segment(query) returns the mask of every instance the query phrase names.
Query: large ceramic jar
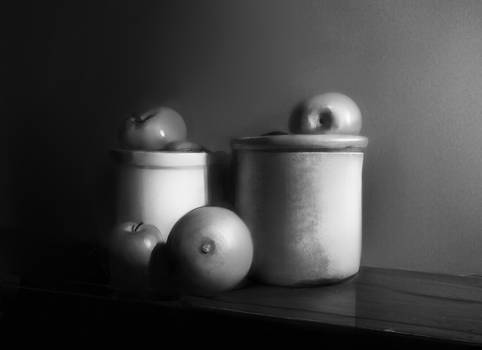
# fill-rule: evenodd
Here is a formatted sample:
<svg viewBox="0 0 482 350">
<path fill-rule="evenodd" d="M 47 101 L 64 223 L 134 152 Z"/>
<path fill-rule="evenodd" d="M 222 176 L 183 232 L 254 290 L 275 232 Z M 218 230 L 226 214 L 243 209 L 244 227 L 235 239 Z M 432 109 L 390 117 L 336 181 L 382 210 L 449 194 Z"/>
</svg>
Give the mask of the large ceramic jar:
<svg viewBox="0 0 482 350">
<path fill-rule="evenodd" d="M 270 284 L 288 286 L 328 284 L 341 281 L 357 273 L 360 265 L 362 229 L 362 168 L 364 155 L 363 150 L 367 144 L 367 138 L 362 136 L 340 135 L 276 135 L 272 136 L 248 137 L 234 140 L 232 144 L 235 158 L 236 173 L 235 186 L 235 208 L 252 232 L 254 245 L 253 275 L 260 281 Z"/>
</svg>

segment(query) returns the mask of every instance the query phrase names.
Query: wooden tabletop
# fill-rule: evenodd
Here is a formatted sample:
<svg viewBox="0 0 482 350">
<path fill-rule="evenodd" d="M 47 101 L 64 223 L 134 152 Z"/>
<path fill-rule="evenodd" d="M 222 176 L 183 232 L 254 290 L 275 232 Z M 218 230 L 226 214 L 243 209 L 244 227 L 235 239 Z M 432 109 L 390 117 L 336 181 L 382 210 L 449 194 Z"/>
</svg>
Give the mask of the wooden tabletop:
<svg viewBox="0 0 482 350">
<path fill-rule="evenodd" d="M 328 325 L 346 327 L 353 329 L 411 336 L 442 341 L 458 342 L 465 344 L 482 345 L 482 278 L 474 276 L 458 276 L 364 267 L 356 277 L 342 283 L 329 286 L 302 288 L 287 288 L 268 286 L 252 286 L 223 294 L 213 298 L 187 297 L 183 299 L 185 305 L 198 310 L 228 313 L 232 315 L 261 317 L 313 325 Z"/>
<path fill-rule="evenodd" d="M 210 298 L 188 296 L 180 298 L 175 296 L 168 297 L 128 298 L 117 295 L 108 284 L 89 283 L 70 281 L 59 281 L 54 285 L 35 286 L 18 278 L 2 279 L 0 286 L 0 326 L 23 331 L 29 323 L 31 331 L 44 325 L 47 330 L 62 327 L 66 330 L 84 329 L 88 324 L 91 329 L 120 339 L 119 334 L 135 334 L 131 331 L 108 333 L 104 331 L 106 325 L 114 325 L 116 329 L 133 327 L 163 329 L 166 334 L 181 334 L 197 332 L 201 336 L 215 327 L 236 336 L 241 329 L 252 338 L 253 334 L 264 335 L 265 330 L 270 330 L 276 339 L 294 338 L 303 339 L 307 330 L 324 341 L 329 335 L 337 344 L 339 339 L 354 337 L 350 344 L 356 344 L 368 334 L 369 339 L 366 344 L 376 343 L 380 339 L 388 339 L 384 344 L 402 344 L 400 348 L 409 347 L 413 344 L 436 344 L 433 348 L 440 349 L 441 344 L 451 344 L 450 348 L 462 346 L 482 346 L 482 278 L 475 276 L 458 276 L 364 267 L 356 277 L 341 283 L 328 286 L 302 288 L 288 288 L 269 286 L 253 285 Z"/>
</svg>

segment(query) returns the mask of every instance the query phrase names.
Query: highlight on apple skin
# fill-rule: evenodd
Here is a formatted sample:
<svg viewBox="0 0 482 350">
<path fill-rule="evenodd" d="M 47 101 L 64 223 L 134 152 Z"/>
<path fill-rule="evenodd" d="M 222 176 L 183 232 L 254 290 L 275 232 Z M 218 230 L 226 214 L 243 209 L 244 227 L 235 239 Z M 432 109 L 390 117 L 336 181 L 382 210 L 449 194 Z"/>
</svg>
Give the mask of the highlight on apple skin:
<svg viewBox="0 0 482 350">
<path fill-rule="evenodd" d="M 356 103 L 349 97 L 343 94 L 334 92 L 317 95 L 303 101 L 296 107 L 291 115 L 289 122 L 289 128 L 292 133 L 297 134 L 348 134 L 355 135 L 359 134 L 362 124 L 361 112 Z"/>
<path fill-rule="evenodd" d="M 140 115 L 127 118 L 122 125 L 119 131 L 119 142 L 122 148 L 137 150 L 145 150 L 150 151 L 161 150 L 169 143 L 176 141 L 182 141 L 186 139 L 187 133 L 186 125 L 181 115 L 171 108 L 165 107 L 156 107 Z"/>
</svg>

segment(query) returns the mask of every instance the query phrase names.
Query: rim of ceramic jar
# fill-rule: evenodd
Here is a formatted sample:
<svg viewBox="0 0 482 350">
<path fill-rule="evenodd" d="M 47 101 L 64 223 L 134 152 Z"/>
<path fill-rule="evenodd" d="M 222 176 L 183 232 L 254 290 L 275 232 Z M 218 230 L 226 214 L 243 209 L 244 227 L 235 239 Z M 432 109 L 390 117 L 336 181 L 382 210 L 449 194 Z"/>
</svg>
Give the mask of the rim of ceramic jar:
<svg viewBox="0 0 482 350">
<path fill-rule="evenodd" d="M 298 134 L 294 135 L 274 135 L 236 138 L 232 141 L 231 145 L 234 150 L 248 150 L 271 151 L 290 151 L 307 152 L 311 151 L 352 152 L 362 152 L 368 143 L 368 138 L 364 136 L 356 135 L 326 134 L 314 135 L 303 135 Z"/>
<path fill-rule="evenodd" d="M 158 168 L 199 167 L 203 167 L 209 164 L 212 158 L 210 153 L 204 152 L 188 152 L 166 151 L 150 151 L 138 150 L 116 149 L 112 149 L 110 152 L 111 157 L 117 162 L 123 165 L 127 165 L 139 167 Z"/>
</svg>

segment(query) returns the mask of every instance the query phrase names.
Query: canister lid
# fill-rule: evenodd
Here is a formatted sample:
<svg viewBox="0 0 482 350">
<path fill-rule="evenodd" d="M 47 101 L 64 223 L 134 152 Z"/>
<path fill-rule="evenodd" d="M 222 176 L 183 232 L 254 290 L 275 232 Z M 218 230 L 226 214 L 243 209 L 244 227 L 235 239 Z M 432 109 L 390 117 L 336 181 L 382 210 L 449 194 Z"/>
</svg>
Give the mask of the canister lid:
<svg viewBox="0 0 482 350">
<path fill-rule="evenodd" d="M 129 165 L 141 167 L 156 168 L 196 167 L 205 166 L 208 164 L 210 158 L 208 152 L 184 152 L 162 151 L 148 151 L 119 149 L 114 149 L 109 152 L 113 159 L 124 165 Z"/>
<path fill-rule="evenodd" d="M 314 134 L 307 135 L 298 134 L 294 135 L 276 135 L 249 137 L 238 138 L 232 141 L 232 145 L 233 149 L 269 151 L 336 151 L 360 151 L 367 146 L 368 141 L 367 137 L 356 135 L 328 134 L 312 135 Z"/>
</svg>

